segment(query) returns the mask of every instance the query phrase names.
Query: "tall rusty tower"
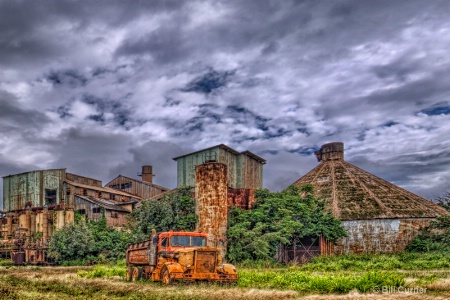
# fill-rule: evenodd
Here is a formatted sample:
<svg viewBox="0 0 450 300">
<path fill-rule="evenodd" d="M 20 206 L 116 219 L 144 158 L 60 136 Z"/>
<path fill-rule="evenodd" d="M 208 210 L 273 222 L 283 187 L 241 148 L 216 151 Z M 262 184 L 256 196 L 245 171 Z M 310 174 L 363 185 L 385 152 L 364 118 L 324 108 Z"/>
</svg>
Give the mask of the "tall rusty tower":
<svg viewBox="0 0 450 300">
<path fill-rule="evenodd" d="M 222 259 L 225 256 L 227 247 L 226 239 L 227 223 L 227 168 L 226 164 L 215 162 L 207 162 L 195 167 L 195 187 L 196 213 L 198 217 L 197 230 L 204 232 L 208 235 L 208 244 L 216 247 L 220 250 Z"/>
</svg>

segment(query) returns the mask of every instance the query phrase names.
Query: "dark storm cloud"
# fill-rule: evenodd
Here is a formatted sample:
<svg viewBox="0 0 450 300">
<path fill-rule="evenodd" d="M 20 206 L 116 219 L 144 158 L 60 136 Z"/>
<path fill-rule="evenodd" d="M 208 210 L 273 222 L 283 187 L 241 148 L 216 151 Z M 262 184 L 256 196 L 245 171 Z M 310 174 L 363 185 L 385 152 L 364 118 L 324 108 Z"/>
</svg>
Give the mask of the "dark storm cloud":
<svg viewBox="0 0 450 300">
<path fill-rule="evenodd" d="M 49 122 L 50 122 L 49 118 L 42 112 L 29 109 L 25 108 L 19 104 L 17 98 L 13 95 L 7 92 L 0 90 L 0 126 L 4 132 L 11 130 L 26 131 L 38 129 Z"/>
<path fill-rule="evenodd" d="M 235 73 L 232 71 L 222 71 L 210 70 L 209 72 L 196 78 L 192 81 L 187 84 L 187 86 L 181 91 L 190 92 L 195 92 L 199 93 L 208 94 L 221 88 L 226 86 L 231 77 Z"/>
<path fill-rule="evenodd" d="M 426 182 L 437 189 L 444 189 L 448 178 L 443 168 L 448 165 L 448 147 L 442 137 L 450 134 L 448 124 L 450 112 L 448 83 L 450 60 L 447 54 L 450 46 L 448 12 L 450 5 L 448 1 L 216 1 L 99 1 L 89 2 L 52 0 L 27 2 L 0 0 L 0 125 L 2 129 L 0 156 L 13 167 L 24 165 L 35 168 L 66 167 L 73 173 L 109 180 L 121 173 L 130 176 L 138 172 L 142 164 L 153 164 L 158 184 L 174 186 L 176 168 L 170 157 L 222 143 L 238 149 L 269 156 L 270 161 L 265 167 L 264 185 L 275 190 L 286 187 L 318 164 L 312 152 L 326 141 L 343 141 L 348 149 L 347 157 L 399 184 L 414 188 L 415 192 L 430 194 L 430 189 L 419 182 Z"/>
<path fill-rule="evenodd" d="M 429 116 L 442 115 L 446 115 L 450 114 L 450 103 L 448 102 L 441 102 L 443 103 L 438 103 L 432 106 L 422 110 L 420 112 L 425 114 Z"/>
<path fill-rule="evenodd" d="M 87 78 L 82 74 L 81 74 L 76 70 L 61 70 L 59 71 L 52 71 L 47 75 L 46 79 L 56 85 L 67 85 L 72 88 L 80 87 L 81 86 L 85 86 L 87 82 Z"/>
<path fill-rule="evenodd" d="M 111 180 L 120 174 L 128 177 L 137 178 L 135 174 L 140 173 L 142 165 L 152 165 L 154 174 L 153 183 L 161 185 L 170 188 L 176 187 L 176 167 L 176 163 L 172 158 L 191 152 L 194 149 L 184 149 L 177 145 L 169 142 L 156 142 L 150 141 L 140 146 L 131 148 L 128 151 L 131 157 L 123 160 L 109 170 L 109 178 Z"/>
</svg>

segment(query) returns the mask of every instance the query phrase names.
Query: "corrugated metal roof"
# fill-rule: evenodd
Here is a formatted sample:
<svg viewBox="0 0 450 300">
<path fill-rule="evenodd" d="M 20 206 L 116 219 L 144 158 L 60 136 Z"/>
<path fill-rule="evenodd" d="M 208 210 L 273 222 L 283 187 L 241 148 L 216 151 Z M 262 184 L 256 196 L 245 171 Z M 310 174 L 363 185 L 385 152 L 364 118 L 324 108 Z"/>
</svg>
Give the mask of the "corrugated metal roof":
<svg viewBox="0 0 450 300">
<path fill-rule="evenodd" d="M 49 171 L 64 171 L 64 173 L 67 168 L 56 168 L 54 169 L 47 169 L 35 170 L 23 172 L 14 174 L 10 174 L 5 176 L 2 176 L 2 178 L 7 178 L 7 177 L 20 175 L 34 172 Z"/>
<path fill-rule="evenodd" d="M 186 154 L 173 158 L 175 161 L 180 158 L 194 154 L 209 150 L 216 148 L 220 148 L 230 152 L 238 156 L 239 152 L 224 144 L 220 144 L 215 146 L 214 146 L 203 149 L 193 152 Z"/>
<path fill-rule="evenodd" d="M 75 197 L 87 201 L 104 208 L 110 210 L 116 211 L 129 212 L 128 210 L 124 209 L 116 204 L 115 202 L 104 199 L 97 198 L 88 196 L 75 195 Z"/>
<path fill-rule="evenodd" d="M 236 150 L 224 144 L 221 144 L 214 146 L 186 154 L 173 158 L 175 161 L 180 158 L 194 154 L 210 150 L 216 148 L 220 148 L 230 152 L 236 155 L 242 154 L 247 155 L 259 161 L 264 164 L 266 163 L 266 160 L 259 156 L 247 150 L 248 151 L 239 152 Z"/>
<path fill-rule="evenodd" d="M 106 186 L 110 184 L 115 180 L 121 177 L 124 178 L 128 179 L 132 181 L 140 183 L 153 187 L 166 191 L 170 190 L 171 189 L 152 183 L 151 183 L 137 179 L 136 179 L 122 175 L 118 175 L 118 176 L 106 184 Z"/>
<path fill-rule="evenodd" d="M 105 192 L 113 194 L 121 195 L 138 199 L 140 199 L 140 197 L 124 192 L 107 187 L 100 187 L 89 185 L 82 184 L 80 183 L 67 180 L 64 181 L 74 186 L 75 186 L 88 189 Z"/>
</svg>

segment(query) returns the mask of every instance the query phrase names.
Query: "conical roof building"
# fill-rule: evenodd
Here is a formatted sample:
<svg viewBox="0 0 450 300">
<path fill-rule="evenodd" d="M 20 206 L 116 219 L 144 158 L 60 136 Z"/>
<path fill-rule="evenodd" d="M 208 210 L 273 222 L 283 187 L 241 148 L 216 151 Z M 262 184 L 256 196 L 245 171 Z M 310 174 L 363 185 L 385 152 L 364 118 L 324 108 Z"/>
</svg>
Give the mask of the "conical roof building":
<svg viewBox="0 0 450 300">
<path fill-rule="evenodd" d="M 434 203 L 378 177 L 349 163 L 344 160 L 344 143 L 336 142 L 323 145 L 315 154 L 320 164 L 295 182 L 294 185 L 301 186 L 307 184 L 313 184 L 315 196 L 325 201 L 328 209 L 332 212 L 335 217 L 343 221 L 343 226 L 347 229 L 348 237 L 341 240 L 334 248 L 334 253 L 386 253 L 402 251 L 417 233 L 419 229 L 429 224 L 430 220 L 447 213 L 447 211 Z"/>
</svg>

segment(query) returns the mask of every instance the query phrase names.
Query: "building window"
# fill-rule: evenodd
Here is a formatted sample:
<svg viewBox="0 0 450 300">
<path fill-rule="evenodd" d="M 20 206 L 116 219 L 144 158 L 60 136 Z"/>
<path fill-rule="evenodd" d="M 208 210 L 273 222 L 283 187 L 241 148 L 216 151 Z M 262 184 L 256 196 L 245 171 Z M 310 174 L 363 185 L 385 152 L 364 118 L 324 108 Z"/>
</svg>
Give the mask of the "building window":
<svg viewBox="0 0 450 300">
<path fill-rule="evenodd" d="M 121 189 L 127 189 L 132 187 L 132 183 L 130 182 L 122 184 L 121 185 Z"/>
<path fill-rule="evenodd" d="M 111 218 L 118 218 L 119 217 L 117 212 L 111 212 Z"/>
<path fill-rule="evenodd" d="M 114 194 L 110 194 L 110 200 L 115 200 L 115 195 Z"/>
<path fill-rule="evenodd" d="M 88 190 L 87 189 L 83 189 L 83 194 L 84 196 L 88 196 Z"/>
<path fill-rule="evenodd" d="M 101 208 L 99 207 L 94 207 L 93 209 L 93 213 L 101 213 Z"/>
<path fill-rule="evenodd" d="M 82 214 L 80 215 L 85 215 L 86 214 L 86 210 L 84 209 L 80 209 L 76 211 L 78 212 L 76 213 Z"/>
<path fill-rule="evenodd" d="M 56 190 L 54 189 L 45 189 L 45 204 L 48 205 L 52 205 L 56 204 Z"/>
</svg>

